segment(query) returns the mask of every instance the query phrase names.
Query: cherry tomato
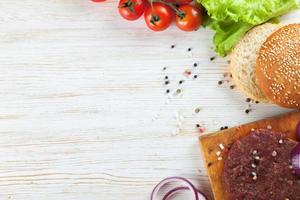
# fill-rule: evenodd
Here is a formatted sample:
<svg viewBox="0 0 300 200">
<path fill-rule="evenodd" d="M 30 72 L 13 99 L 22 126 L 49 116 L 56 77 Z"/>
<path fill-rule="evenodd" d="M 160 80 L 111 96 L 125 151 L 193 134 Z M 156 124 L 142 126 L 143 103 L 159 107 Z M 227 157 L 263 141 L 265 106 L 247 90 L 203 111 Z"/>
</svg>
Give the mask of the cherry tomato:
<svg viewBox="0 0 300 200">
<path fill-rule="evenodd" d="M 168 28 L 172 22 L 173 16 L 174 13 L 170 7 L 162 3 L 158 3 L 156 2 L 151 5 L 153 6 L 148 6 L 145 11 L 144 16 L 145 21 L 147 25 L 151 30 L 156 31 L 162 31 Z"/>
<path fill-rule="evenodd" d="M 144 0 L 120 0 L 119 5 L 119 12 L 120 14 L 123 18 L 131 21 L 136 20 L 141 17 L 145 10 L 145 4 L 146 4 Z"/>
<path fill-rule="evenodd" d="M 90 1 L 97 2 L 103 2 L 107 0 L 92 0 Z"/>
<path fill-rule="evenodd" d="M 202 23 L 203 21 L 202 13 L 200 9 L 194 6 L 190 5 L 183 5 L 178 8 L 182 13 L 183 14 L 177 14 L 176 19 L 176 23 L 177 27 L 184 31 L 193 31 L 198 29 Z"/>
</svg>

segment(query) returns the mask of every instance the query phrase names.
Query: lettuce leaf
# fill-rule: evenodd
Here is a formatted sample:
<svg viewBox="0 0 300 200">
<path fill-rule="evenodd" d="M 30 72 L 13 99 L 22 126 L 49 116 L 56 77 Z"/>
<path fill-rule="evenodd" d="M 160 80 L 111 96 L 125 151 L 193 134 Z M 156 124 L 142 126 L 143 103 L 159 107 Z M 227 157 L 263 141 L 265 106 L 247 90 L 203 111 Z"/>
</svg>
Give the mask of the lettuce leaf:
<svg viewBox="0 0 300 200">
<path fill-rule="evenodd" d="M 215 49 L 218 54 L 222 56 L 226 56 L 243 36 L 250 29 L 255 26 L 263 23 L 271 19 L 282 15 L 291 10 L 298 8 L 300 5 L 300 0 L 198 0 L 205 8 L 207 10 L 208 18 L 206 25 L 212 28 L 215 32 L 214 39 Z"/>
</svg>

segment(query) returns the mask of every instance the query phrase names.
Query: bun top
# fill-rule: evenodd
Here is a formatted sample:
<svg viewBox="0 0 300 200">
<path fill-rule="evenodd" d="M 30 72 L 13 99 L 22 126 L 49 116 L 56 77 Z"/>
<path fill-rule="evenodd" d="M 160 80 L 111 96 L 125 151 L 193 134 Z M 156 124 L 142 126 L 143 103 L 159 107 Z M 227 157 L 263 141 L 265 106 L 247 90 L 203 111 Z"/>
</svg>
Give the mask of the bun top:
<svg viewBox="0 0 300 200">
<path fill-rule="evenodd" d="M 291 24 L 281 28 L 269 36 L 260 49 L 256 65 L 256 75 L 259 86 L 267 98 L 274 103 L 286 108 L 300 108 L 300 24 Z"/>
</svg>

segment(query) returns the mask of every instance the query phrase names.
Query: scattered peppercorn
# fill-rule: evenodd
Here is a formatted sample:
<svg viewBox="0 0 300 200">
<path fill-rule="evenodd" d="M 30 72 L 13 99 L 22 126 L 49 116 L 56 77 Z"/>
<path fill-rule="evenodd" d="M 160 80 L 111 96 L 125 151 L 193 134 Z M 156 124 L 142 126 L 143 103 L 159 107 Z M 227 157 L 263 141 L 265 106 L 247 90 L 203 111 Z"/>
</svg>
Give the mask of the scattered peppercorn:
<svg viewBox="0 0 300 200">
<path fill-rule="evenodd" d="M 166 93 L 169 93 L 171 91 L 168 89 L 167 88 Z"/>
<path fill-rule="evenodd" d="M 177 94 L 181 93 L 181 89 L 177 89 L 176 92 Z"/>
<path fill-rule="evenodd" d="M 180 79 L 179 84 L 182 84 L 184 81 L 185 80 L 181 80 Z"/>
<path fill-rule="evenodd" d="M 195 79 L 199 76 L 196 75 L 194 75 L 194 79 Z"/>
<path fill-rule="evenodd" d="M 168 85 L 170 82 L 169 81 L 165 81 L 165 85 Z"/>
<path fill-rule="evenodd" d="M 228 129 L 228 126 L 225 126 L 224 129 Z"/>
<path fill-rule="evenodd" d="M 166 81 L 168 78 L 168 76 L 165 76 Z"/>
<path fill-rule="evenodd" d="M 220 127 L 220 130 L 224 130 L 224 127 Z"/>
<path fill-rule="evenodd" d="M 210 59 L 211 61 L 215 60 L 215 57 L 211 57 Z"/>
<path fill-rule="evenodd" d="M 232 85 L 231 84 L 230 89 L 233 89 L 237 86 L 233 85 Z"/>
<path fill-rule="evenodd" d="M 196 108 L 195 111 L 195 113 L 199 113 L 200 112 L 200 108 Z"/>
<path fill-rule="evenodd" d="M 228 60 L 227 63 L 230 64 L 231 62 L 231 60 Z"/>
<path fill-rule="evenodd" d="M 251 98 L 246 98 L 246 102 L 251 102 Z"/>
<path fill-rule="evenodd" d="M 199 65 L 196 63 L 195 62 L 193 66 L 196 67 Z"/>
<path fill-rule="evenodd" d="M 196 124 L 196 127 L 199 128 L 201 126 L 198 124 Z"/>
<path fill-rule="evenodd" d="M 163 67 L 163 71 L 165 71 L 167 68 L 168 67 Z"/>
<path fill-rule="evenodd" d="M 171 45 L 172 50 L 174 47 L 175 49 L 175 45 Z"/>
<path fill-rule="evenodd" d="M 255 101 L 256 105 L 257 104 L 261 103 L 259 101 Z"/>
<path fill-rule="evenodd" d="M 223 81 L 218 81 L 218 85 L 222 85 L 223 83 Z"/>
<path fill-rule="evenodd" d="M 246 109 L 245 112 L 247 114 L 249 114 L 251 110 L 252 109 Z"/>
<path fill-rule="evenodd" d="M 211 167 L 213 163 L 209 162 L 207 166 L 210 167 Z"/>
<path fill-rule="evenodd" d="M 234 75 L 230 74 L 230 78 L 234 77 L 232 76 Z"/>
<path fill-rule="evenodd" d="M 188 47 L 188 51 L 191 51 L 193 49 L 189 48 Z"/>
</svg>

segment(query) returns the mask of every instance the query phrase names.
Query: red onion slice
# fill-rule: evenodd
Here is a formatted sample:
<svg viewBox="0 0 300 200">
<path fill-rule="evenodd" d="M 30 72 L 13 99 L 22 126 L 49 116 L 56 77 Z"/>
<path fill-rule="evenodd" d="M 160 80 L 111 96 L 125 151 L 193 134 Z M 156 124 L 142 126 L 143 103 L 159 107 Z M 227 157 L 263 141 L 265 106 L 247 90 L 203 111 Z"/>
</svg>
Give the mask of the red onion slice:
<svg viewBox="0 0 300 200">
<path fill-rule="evenodd" d="M 189 190 L 189 188 L 187 187 L 177 187 L 173 189 L 166 193 L 162 200 L 166 200 L 173 195 L 174 195 L 178 192 L 182 191 L 183 190 Z M 200 198 L 198 199 L 202 200 L 206 200 L 208 199 L 205 194 L 197 189 L 196 189 Z"/>
<path fill-rule="evenodd" d="M 298 143 L 294 149 L 293 148 L 291 155 L 292 153 L 292 166 L 295 171 L 296 174 L 299 178 L 300 176 L 300 143 Z"/>
<path fill-rule="evenodd" d="M 207 200 L 207 199 L 203 193 L 197 190 L 193 184 L 188 180 L 184 178 L 180 177 L 171 177 L 163 180 L 156 185 L 151 194 L 151 200 L 166 200 L 173 195 L 179 191 L 184 190 L 190 190 L 193 194 L 194 200 Z M 178 183 L 181 185 L 178 187 L 176 187 L 170 190 L 164 194 L 162 198 L 159 198 L 159 192 L 167 185 L 172 183 Z"/>
</svg>

